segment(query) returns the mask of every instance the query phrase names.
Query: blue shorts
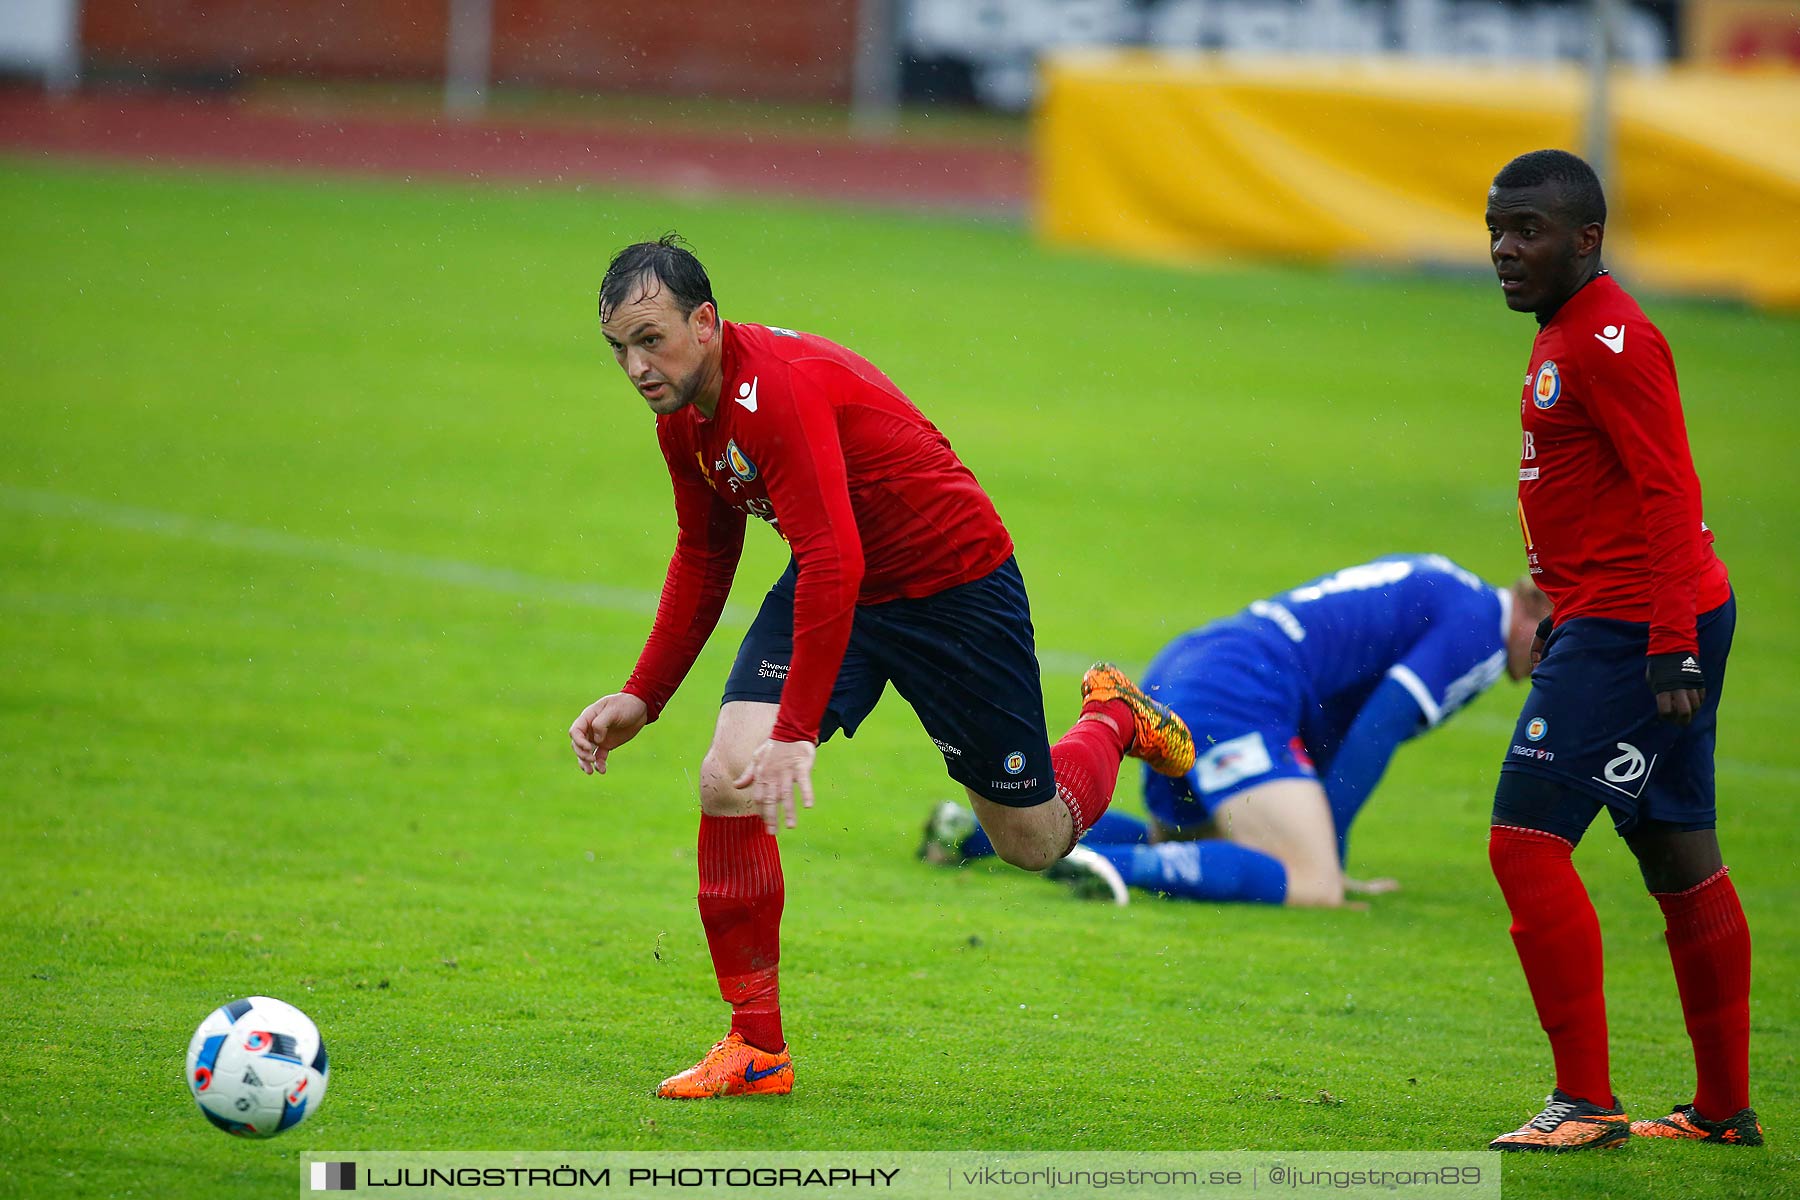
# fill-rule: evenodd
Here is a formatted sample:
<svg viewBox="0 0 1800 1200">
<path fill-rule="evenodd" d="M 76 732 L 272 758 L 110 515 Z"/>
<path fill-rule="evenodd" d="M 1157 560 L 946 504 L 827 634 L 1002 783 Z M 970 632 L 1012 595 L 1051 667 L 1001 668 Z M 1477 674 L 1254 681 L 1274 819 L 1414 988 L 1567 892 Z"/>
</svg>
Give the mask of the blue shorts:
<svg viewBox="0 0 1800 1200">
<path fill-rule="evenodd" d="M 1579 794 L 1585 807 L 1551 832 L 1580 834 L 1603 807 L 1610 810 L 1617 832 L 1630 835 L 1642 821 L 1663 822 L 1688 831 L 1715 827 L 1714 759 L 1718 711 L 1736 619 L 1734 597 L 1697 619 L 1699 658 L 1706 682 L 1706 700 L 1689 726 L 1659 720 L 1654 696 L 1645 677 L 1649 625 L 1601 618 L 1574 618 L 1555 629 L 1532 676 L 1532 688 L 1519 718 L 1501 771 L 1542 776 Z"/>
<path fill-rule="evenodd" d="M 1225 801 L 1250 788 L 1281 779 L 1317 780 L 1317 772 L 1301 741 L 1300 726 L 1308 703 L 1300 685 L 1303 674 L 1282 643 L 1230 625 L 1175 641 L 1154 659 L 1141 678 L 1144 691 L 1178 711 L 1194 733 L 1199 754 L 1194 768 L 1178 779 L 1143 771 L 1143 790 L 1147 810 L 1163 825 L 1180 828 L 1206 824 Z"/>
<path fill-rule="evenodd" d="M 1011 557 L 989 575 L 926 597 L 856 607 L 847 651 L 819 731 L 821 744 L 840 729 L 849 737 L 874 708 L 889 681 L 910 705 L 945 759 L 947 774 L 977 794 L 999 804 L 1029 808 L 1050 798 L 1056 793 L 1028 600 L 1017 564 Z M 792 562 L 768 594 L 741 645 L 722 699 L 778 704 L 791 662 L 796 569 Z"/>
</svg>

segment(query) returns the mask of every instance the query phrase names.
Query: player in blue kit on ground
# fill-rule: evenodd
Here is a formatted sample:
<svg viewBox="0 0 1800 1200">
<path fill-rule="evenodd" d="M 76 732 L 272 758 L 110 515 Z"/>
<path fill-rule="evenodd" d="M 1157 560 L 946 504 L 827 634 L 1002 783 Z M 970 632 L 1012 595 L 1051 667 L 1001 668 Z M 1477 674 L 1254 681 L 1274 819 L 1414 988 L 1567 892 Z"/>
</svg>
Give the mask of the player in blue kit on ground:
<svg viewBox="0 0 1800 1200">
<path fill-rule="evenodd" d="M 1158 655 L 1141 678 L 1143 689 L 1184 716 L 1200 747 L 1195 767 L 1180 778 L 1146 775 L 1143 788 L 1150 824 L 1110 811 L 1083 839 L 1087 850 L 1053 869 L 1061 878 L 1089 871 L 1122 901 L 1125 884 L 1192 899 L 1337 906 L 1352 892 L 1389 890 L 1390 881 L 1362 885 L 1344 875 L 1349 828 L 1400 744 L 1437 726 L 1503 674 L 1520 681 L 1530 673 L 1533 634 L 1550 607 L 1528 580 L 1499 589 L 1440 555 L 1398 555 L 1339 570 L 1179 637 Z M 948 802 L 933 812 L 921 856 L 953 864 L 992 852 L 969 810 Z"/>
</svg>

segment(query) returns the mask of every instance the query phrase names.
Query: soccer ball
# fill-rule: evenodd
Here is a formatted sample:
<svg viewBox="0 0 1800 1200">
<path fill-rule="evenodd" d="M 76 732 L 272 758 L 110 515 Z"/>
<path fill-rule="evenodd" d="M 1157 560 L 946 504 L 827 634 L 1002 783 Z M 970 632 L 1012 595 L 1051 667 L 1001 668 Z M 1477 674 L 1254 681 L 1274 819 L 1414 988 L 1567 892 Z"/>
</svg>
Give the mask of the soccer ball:
<svg viewBox="0 0 1800 1200">
<path fill-rule="evenodd" d="M 296 1125 L 317 1109 L 325 1094 L 329 1072 L 326 1051 L 317 1027 L 302 1011 L 280 1000 L 257 996 L 228 1003 L 209 1014 L 194 1033 L 187 1052 L 187 1081 L 202 1113 L 217 1127 L 240 1137 L 269 1138 Z"/>
</svg>

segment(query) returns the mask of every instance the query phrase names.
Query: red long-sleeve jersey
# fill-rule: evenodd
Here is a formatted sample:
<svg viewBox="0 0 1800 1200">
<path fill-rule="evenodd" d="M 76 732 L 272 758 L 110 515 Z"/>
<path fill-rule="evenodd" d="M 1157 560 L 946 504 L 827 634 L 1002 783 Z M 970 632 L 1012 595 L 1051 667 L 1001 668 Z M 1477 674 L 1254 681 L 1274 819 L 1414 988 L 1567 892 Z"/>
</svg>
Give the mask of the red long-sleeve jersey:
<svg viewBox="0 0 1800 1200">
<path fill-rule="evenodd" d="M 1664 338 L 1631 297 L 1609 276 L 1602 274 L 1571 297 L 1536 335 L 1521 402 L 1523 441 L 1519 480 L 1519 515 L 1532 577 L 1552 601 L 1557 624 L 1582 615 L 1649 623 L 1649 654 L 1696 650 L 1696 615 L 1724 603 L 1730 592 L 1725 566 L 1712 550 L 1713 535 L 1702 520 L 1701 488 L 1692 463 L 1672 355 Z"/>
<path fill-rule="evenodd" d="M 824 338 L 778 328 L 724 322 L 722 395 L 710 420 L 691 405 L 657 419 L 658 439 L 673 481 L 678 535 L 652 631 L 624 690 L 644 699 L 654 720 L 688 672 L 721 613 L 740 557 L 746 514 L 767 520 L 792 548 L 798 571 L 794 608 L 794 651 L 772 737 L 784 741 L 815 740 L 850 637 L 855 605 L 927 596 L 991 573 L 1013 553 L 1013 544 L 988 496 L 942 435 L 886 376 L 865 359 Z"/>
</svg>

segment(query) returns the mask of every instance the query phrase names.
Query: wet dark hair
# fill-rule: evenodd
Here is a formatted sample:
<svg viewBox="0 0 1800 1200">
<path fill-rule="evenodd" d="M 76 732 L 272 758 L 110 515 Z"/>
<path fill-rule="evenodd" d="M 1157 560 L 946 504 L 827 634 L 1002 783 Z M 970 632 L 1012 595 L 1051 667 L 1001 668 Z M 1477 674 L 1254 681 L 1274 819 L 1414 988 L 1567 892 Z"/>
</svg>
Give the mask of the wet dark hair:
<svg viewBox="0 0 1800 1200">
<path fill-rule="evenodd" d="M 671 231 L 654 241 L 636 243 L 619 250 L 609 262 L 599 290 L 598 313 L 602 322 L 620 305 L 638 299 L 640 284 L 644 293 L 655 294 L 653 283 L 669 290 L 684 318 L 704 303 L 716 304 L 707 272 L 678 233 Z"/>
<path fill-rule="evenodd" d="M 1493 186 L 1498 189 L 1532 188 L 1547 184 L 1555 186 L 1557 207 L 1578 226 L 1605 224 L 1607 212 L 1605 197 L 1600 181 L 1591 166 L 1578 156 L 1563 150 L 1545 149 L 1520 155 L 1504 166 L 1494 179 Z"/>
</svg>

